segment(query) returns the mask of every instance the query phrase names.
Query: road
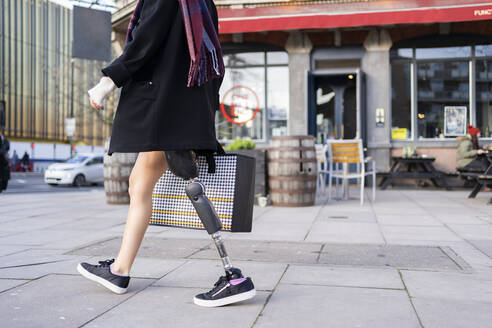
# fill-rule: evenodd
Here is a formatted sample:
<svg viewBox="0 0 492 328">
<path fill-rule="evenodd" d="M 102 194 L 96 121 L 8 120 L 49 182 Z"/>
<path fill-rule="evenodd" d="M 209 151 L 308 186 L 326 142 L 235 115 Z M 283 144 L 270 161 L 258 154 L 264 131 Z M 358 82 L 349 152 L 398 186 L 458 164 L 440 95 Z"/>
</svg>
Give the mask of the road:
<svg viewBox="0 0 492 328">
<path fill-rule="evenodd" d="M 36 173 L 12 172 L 9 182 L 7 190 L 3 191 L 2 194 L 25 193 L 35 193 L 58 192 L 63 191 L 70 192 L 74 192 L 89 191 L 93 189 L 102 190 L 103 188 L 102 184 L 95 186 L 85 186 L 80 188 L 69 186 L 51 186 L 45 183 L 43 177 L 43 173 Z"/>
</svg>

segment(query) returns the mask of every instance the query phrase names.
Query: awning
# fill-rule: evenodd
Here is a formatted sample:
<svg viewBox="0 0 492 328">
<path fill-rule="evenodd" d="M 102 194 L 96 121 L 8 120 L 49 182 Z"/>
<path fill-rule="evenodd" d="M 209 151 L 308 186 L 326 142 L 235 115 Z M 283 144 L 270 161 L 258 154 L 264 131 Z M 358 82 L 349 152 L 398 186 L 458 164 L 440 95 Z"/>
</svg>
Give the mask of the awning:
<svg viewBox="0 0 492 328">
<path fill-rule="evenodd" d="M 294 5 L 278 5 L 242 8 L 219 8 L 220 34 L 284 30 L 307 29 L 318 29 L 399 24 L 409 24 L 487 20 L 492 19 L 492 1 L 481 0 L 386 0 L 380 1 Z"/>
</svg>

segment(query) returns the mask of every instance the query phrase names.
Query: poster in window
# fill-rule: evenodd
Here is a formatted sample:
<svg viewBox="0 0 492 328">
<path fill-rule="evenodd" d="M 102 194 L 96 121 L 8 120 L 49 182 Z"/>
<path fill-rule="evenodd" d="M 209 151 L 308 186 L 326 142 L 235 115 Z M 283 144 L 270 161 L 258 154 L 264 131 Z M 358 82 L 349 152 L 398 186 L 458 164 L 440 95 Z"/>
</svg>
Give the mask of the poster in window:
<svg viewBox="0 0 492 328">
<path fill-rule="evenodd" d="M 445 113 L 444 118 L 445 118 L 444 123 L 444 136 L 466 136 L 467 118 L 467 106 L 446 106 L 444 109 Z"/>
</svg>

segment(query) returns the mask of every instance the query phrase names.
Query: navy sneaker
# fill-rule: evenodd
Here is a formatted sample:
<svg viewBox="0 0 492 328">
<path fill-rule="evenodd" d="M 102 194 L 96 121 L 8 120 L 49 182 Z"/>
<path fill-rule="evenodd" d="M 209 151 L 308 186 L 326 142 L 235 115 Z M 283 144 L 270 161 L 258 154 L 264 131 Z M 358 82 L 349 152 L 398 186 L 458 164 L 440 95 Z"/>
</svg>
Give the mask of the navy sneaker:
<svg viewBox="0 0 492 328">
<path fill-rule="evenodd" d="M 92 265 L 84 262 L 78 264 L 77 269 L 80 274 L 86 278 L 96 282 L 109 289 L 115 293 L 120 294 L 124 294 L 127 290 L 129 284 L 130 278 L 129 276 L 116 275 L 111 272 L 110 265 L 114 262 L 114 258 L 113 260 L 99 261 L 99 265 Z"/>
<path fill-rule="evenodd" d="M 218 281 L 214 285 L 213 289 L 205 293 L 194 296 L 194 303 L 200 306 L 209 307 L 217 307 L 239 302 L 253 298 L 256 294 L 255 287 L 250 277 L 244 278 L 239 269 L 232 269 L 232 271 L 225 276 L 220 277 Z"/>
</svg>

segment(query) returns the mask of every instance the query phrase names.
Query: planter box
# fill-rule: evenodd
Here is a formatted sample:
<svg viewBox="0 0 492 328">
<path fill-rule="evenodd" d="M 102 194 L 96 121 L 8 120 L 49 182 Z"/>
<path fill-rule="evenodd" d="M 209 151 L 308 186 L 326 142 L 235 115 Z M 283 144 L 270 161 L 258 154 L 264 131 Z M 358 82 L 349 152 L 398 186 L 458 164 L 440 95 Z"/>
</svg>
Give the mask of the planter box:
<svg viewBox="0 0 492 328">
<path fill-rule="evenodd" d="M 255 203 L 257 203 L 257 196 L 266 196 L 266 184 L 267 180 L 266 175 L 266 153 L 264 150 L 256 149 L 250 150 L 241 150 L 227 151 L 227 153 L 238 154 L 256 158 L 256 165 L 255 188 Z"/>
</svg>

